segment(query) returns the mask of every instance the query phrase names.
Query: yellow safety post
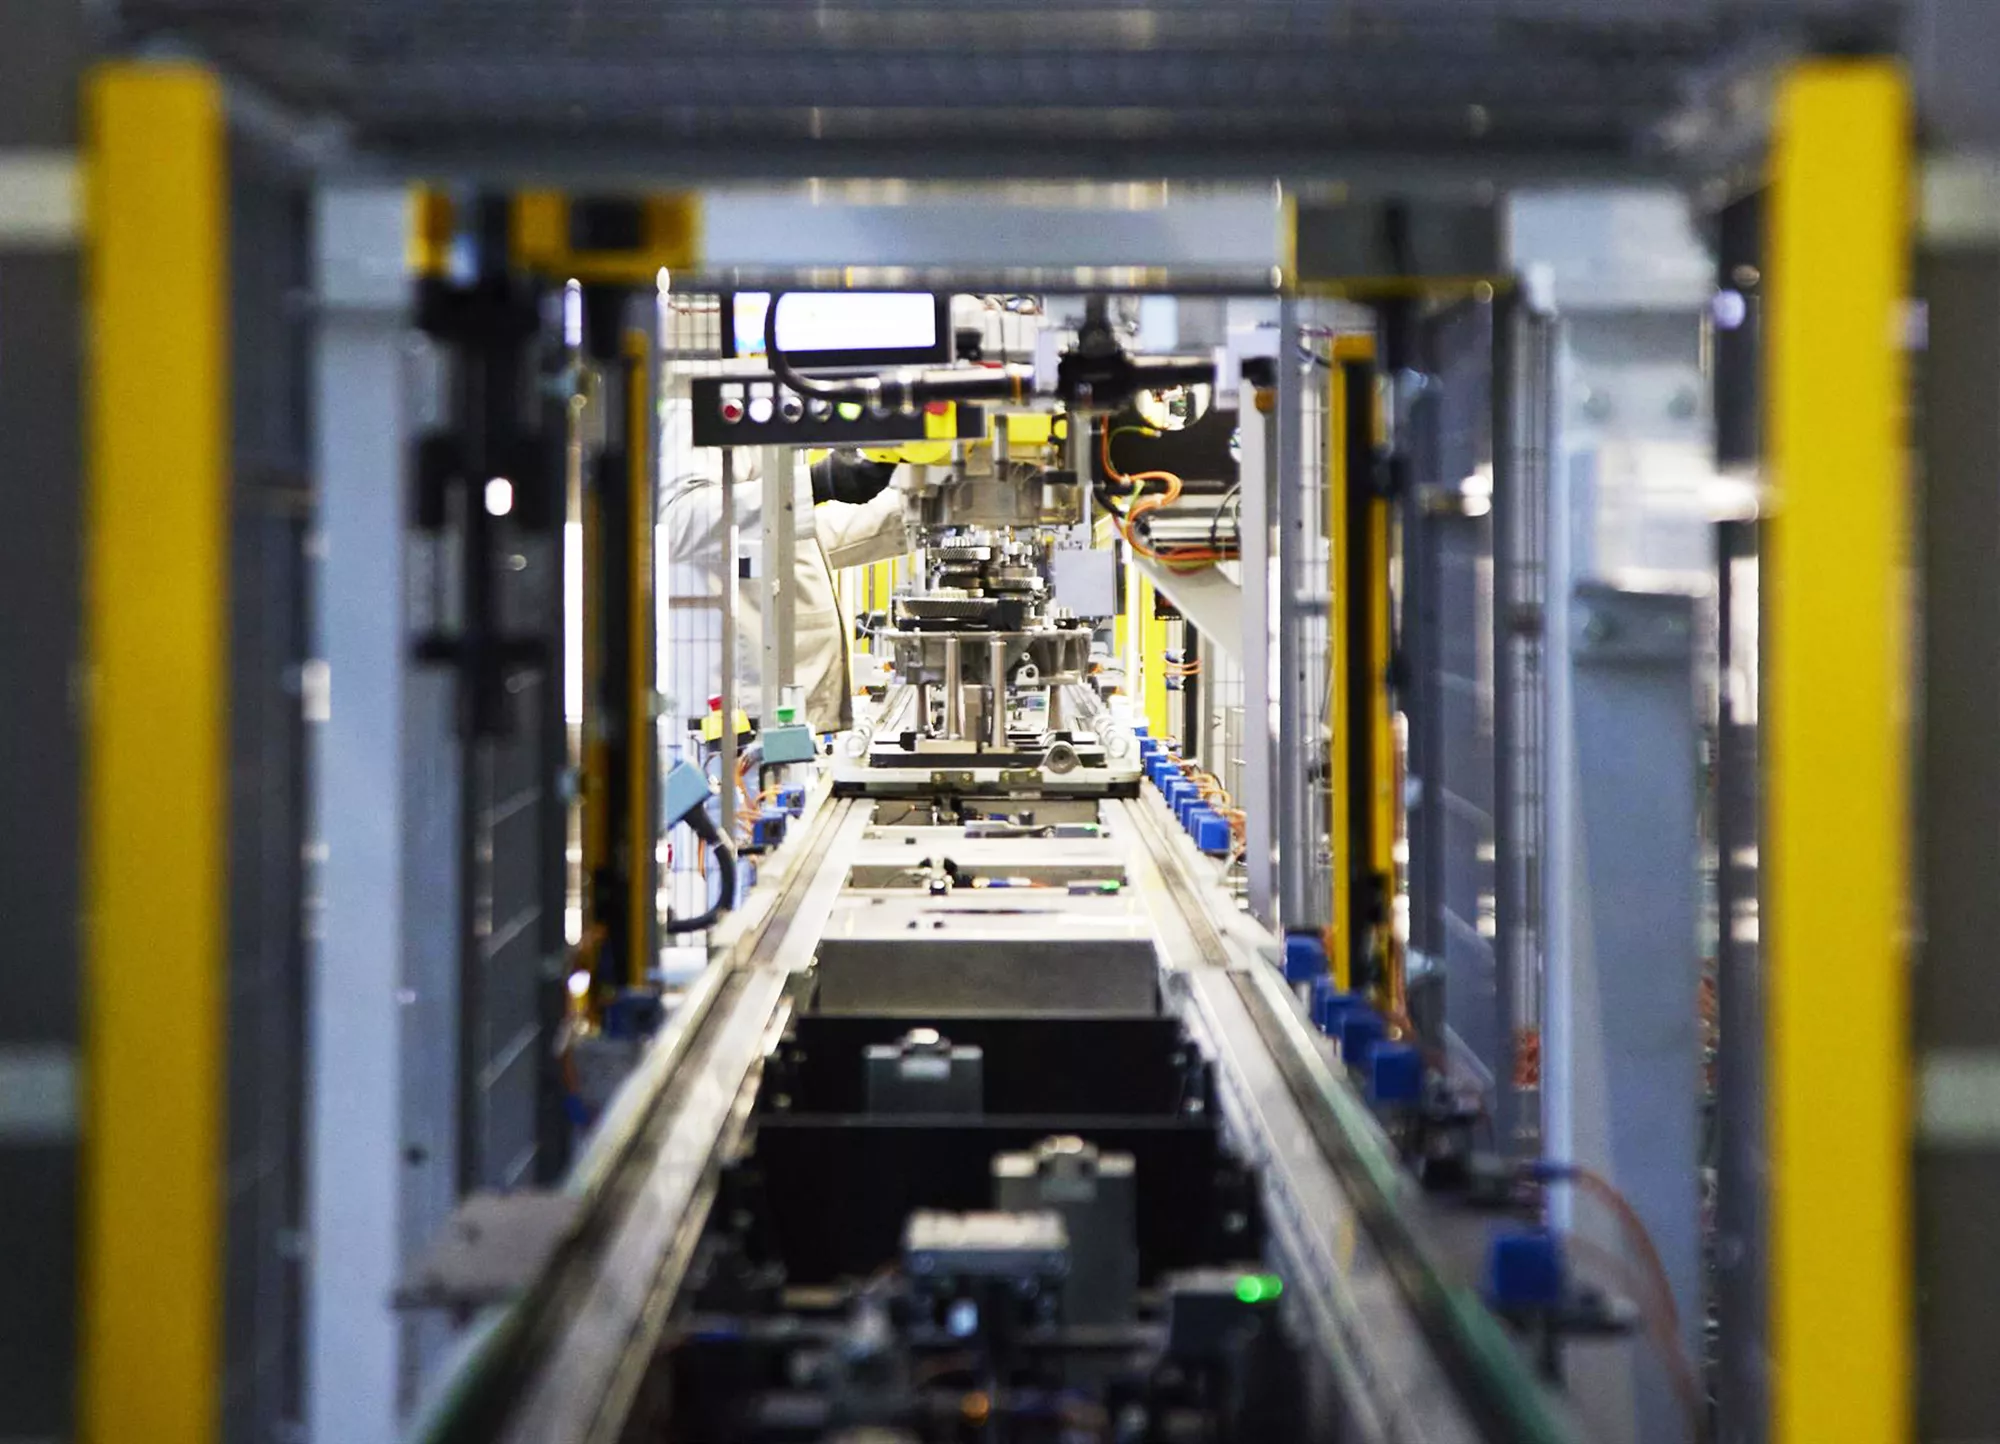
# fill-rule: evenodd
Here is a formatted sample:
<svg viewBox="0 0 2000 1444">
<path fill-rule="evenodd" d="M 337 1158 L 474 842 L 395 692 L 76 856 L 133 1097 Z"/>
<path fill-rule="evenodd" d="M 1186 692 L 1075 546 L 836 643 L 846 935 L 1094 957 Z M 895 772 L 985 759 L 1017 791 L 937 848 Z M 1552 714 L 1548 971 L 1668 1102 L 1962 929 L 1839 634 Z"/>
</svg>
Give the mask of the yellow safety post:
<svg viewBox="0 0 2000 1444">
<path fill-rule="evenodd" d="M 606 668 L 606 619 L 600 579 L 606 571 L 606 521 L 602 492 L 586 464 L 582 429 L 584 410 L 571 408 L 568 459 L 579 525 L 579 571 L 582 578 L 580 636 L 581 715 L 578 732 L 581 767 L 578 805 L 583 924 L 577 959 L 600 978 L 606 966 L 603 955 L 609 922 L 602 914 L 597 881 L 610 866 L 614 843 L 611 824 L 612 766 L 603 685 Z M 601 405 L 603 390 L 586 374 L 586 408 Z M 592 1005 L 594 1010 L 599 993 L 593 988 Z"/>
<path fill-rule="evenodd" d="M 1165 738 L 1170 732 L 1165 654 L 1168 631 L 1166 619 L 1159 617 L 1155 585 L 1133 565 L 1133 576 L 1137 583 L 1138 658 L 1140 666 L 1140 685 L 1134 697 L 1143 703 L 1143 714 L 1151 736 Z"/>
<path fill-rule="evenodd" d="M 1769 981 L 1768 1114 L 1772 1174 L 1770 1286 L 1773 1444 L 1886 1444 L 1911 1438 L 1909 1049 L 1907 1035 L 1908 800 L 1906 563 L 1910 508 L 1905 463 L 1906 372 L 1900 337 L 1909 263 L 1910 111 L 1905 80 L 1892 62 L 1831 58 L 1799 64 L 1778 93 L 1771 192 L 1770 465 L 1777 503 L 1769 543 L 1765 946 Z"/>
<path fill-rule="evenodd" d="M 1352 771 L 1344 764 L 1353 743 L 1349 710 L 1354 665 L 1348 642 L 1352 597 L 1346 501 L 1354 481 L 1347 468 L 1350 427 L 1345 365 L 1374 359 L 1374 338 L 1357 334 L 1334 338 L 1329 375 L 1328 489 L 1325 510 L 1329 551 L 1328 592 L 1328 712 L 1332 766 L 1328 767 L 1328 835 L 1334 854 L 1328 950 L 1336 985 L 1342 992 L 1352 988 L 1352 860 L 1348 858 L 1353 802 L 1347 783 Z M 1363 418 L 1373 432 L 1374 417 Z"/>
<path fill-rule="evenodd" d="M 445 275 L 449 267 L 453 239 L 456 229 L 456 211 L 450 195 L 432 187 L 414 186 L 410 188 L 412 226 L 406 245 L 406 265 L 413 276 L 432 278 Z"/>
<path fill-rule="evenodd" d="M 229 521 L 227 199 L 224 98 L 213 74 L 190 64 L 114 63 L 87 80 L 89 381 L 86 618 L 86 1097 L 80 1384 L 81 1438 L 90 1443 L 206 1444 L 220 1436 L 225 1041 Z"/>
<path fill-rule="evenodd" d="M 1370 715 L 1372 810 L 1370 871 L 1382 882 L 1382 911 L 1380 947 L 1391 1001 L 1400 1009 L 1403 982 L 1401 948 L 1394 931 L 1395 904 L 1399 889 L 1395 848 L 1404 823 L 1399 748 L 1389 682 L 1393 636 L 1389 582 L 1394 545 L 1392 506 L 1388 498 L 1376 497 L 1369 504 L 1366 543 L 1369 550 L 1368 641 L 1366 684 Z"/>
</svg>

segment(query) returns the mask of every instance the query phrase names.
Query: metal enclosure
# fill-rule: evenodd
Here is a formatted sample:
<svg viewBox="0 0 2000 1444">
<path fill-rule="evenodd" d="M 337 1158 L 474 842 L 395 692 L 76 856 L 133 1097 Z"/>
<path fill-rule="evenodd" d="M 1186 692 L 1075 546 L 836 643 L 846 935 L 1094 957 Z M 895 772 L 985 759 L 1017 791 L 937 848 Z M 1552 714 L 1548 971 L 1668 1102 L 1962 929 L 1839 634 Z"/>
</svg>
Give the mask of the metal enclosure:
<svg viewBox="0 0 2000 1444">
<path fill-rule="evenodd" d="M 261 1441 L 281 1432 L 301 1415 L 305 1213 L 306 857 L 299 840 L 307 834 L 308 533 L 316 507 L 310 407 L 310 328 L 295 299 L 310 285 L 312 184 L 297 157 L 242 127 L 231 141 L 231 400 L 234 440 L 231 533 L 229 947 L 226 1240 L 224 1435 L 234 1441 Z"/>
<path fill-rule="evenodd" d="M 1487 1082 L 1507 1074 L 1512 1051 L 1495 954 L 1495 768 L 1493 436 L 1493 302 L 1461 302 L 1422 324 L 1418 363 L 1425 382 L 1413 397 L 1407 423 L 1412 461 L 1403 509 L 1403 683 L 1410 726 L 1408 799 L 1411 987 L 1419 991 L 1426 976 L 1441 979 L 1448 1025 Z"/>
<path fill-rule="evenodd" d="M 1608 1178 L 1628 1196 L 1652 1237 L 1675 1301 L 1686 1358 L 1701 1358 L 1704 1296 L 1700 1178 L 1706 1089 L 1698 1005 L 1702 961 L 1698 827 L 1705 689 L 1696 683 L 1713 658 L 1703 635 L 1713 611 L 1696 600 L 1713 578 L 1712 528 L 1700 518 L 1704 483 L 1714 474 L 1706 392 L 1699 363 L 1712 264 L 1695 236 L 1685 200 L 1667 191 L 1517 196 L 1508 222 L 1512 260 L 1556 317 L 1558 360 L 1543 642 L 1547 674 L 1544 913 L 1546 920 L 1540 1087 L 1543 1154 Z M 1578 1397 L 1608 1438 L 1679 1439 L 1688 1423 L 1666 1367 L 1651 1360 L 1577 1368 Z M 1558 1190 L 1553 1212 L 1584 1239 L 1611 1239 L 1592 1209 Z"/>
</svg>

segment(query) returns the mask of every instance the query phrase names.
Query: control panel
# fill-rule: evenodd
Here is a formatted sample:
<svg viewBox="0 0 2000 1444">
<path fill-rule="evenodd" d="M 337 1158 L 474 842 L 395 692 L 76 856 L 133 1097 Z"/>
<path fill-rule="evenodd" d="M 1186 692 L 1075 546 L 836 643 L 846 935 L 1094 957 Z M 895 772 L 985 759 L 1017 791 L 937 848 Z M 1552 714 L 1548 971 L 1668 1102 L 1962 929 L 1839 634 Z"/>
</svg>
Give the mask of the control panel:
<svg viewBox="0 0 2000 1444">
<path fill-rule="evenodd" d="M 786 445 L 826 447 L 956 439 L 973 440 L 985 435 L 986 417 L 980 408 L 963 404 L 931 410 L 876 409 L 859 402 L 831 402 L 792 391 L 770 373 L 743 375 L 696 377 L 691 382 L 692 442 L 698 446 L 753 446 Z"/>
</svg>

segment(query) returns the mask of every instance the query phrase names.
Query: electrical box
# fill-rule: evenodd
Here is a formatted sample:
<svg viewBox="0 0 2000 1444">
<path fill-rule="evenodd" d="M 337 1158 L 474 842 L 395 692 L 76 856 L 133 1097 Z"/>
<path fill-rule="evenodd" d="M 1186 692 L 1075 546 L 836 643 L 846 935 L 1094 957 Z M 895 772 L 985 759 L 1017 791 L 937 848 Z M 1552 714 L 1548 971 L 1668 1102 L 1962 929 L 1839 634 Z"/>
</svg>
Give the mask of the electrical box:
<svg viewBox="0 0 2000 1444">
<path fill-rule="evenodd" d="M 802 724 L 767 726 L 760 738 L 763 749 L 762 762 L 766 767 L 812 761 L 817 756 L 815 738 L 810 728 Z"/>
<path fill-rule="evenodd" d="M 708 802 L 711 795 L 708 779 L 701 769 L 683 760 L 676 760 L 662 779 L 662 821 L 664 826 L 671 827 Z"/>
</svg>

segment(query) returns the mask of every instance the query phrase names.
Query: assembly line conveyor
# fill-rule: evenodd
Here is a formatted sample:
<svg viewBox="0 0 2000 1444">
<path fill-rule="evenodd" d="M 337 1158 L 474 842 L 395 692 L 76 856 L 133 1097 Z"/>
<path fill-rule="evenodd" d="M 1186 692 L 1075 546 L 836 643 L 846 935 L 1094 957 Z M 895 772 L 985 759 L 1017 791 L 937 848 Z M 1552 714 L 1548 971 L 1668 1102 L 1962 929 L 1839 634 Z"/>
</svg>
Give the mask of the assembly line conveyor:
<svg viewBox="0 0 2000 1444">
<path fill-rule="evenodd" d="M 927 798 L 821 795 L 711 945 L 711 959 L 611 1104 L 567 1185 L 575 1213 L 562 1242 L 511 1301 L 485 1309 L 416 1434 L 434 1442 L 1008 1439 L 1565 1440 L 1571 1428 L 1515 1343 L 1437 1255 L 1422 1195 L 1273 964 L 1269 936 L 1247 917 L 1150 791 L 1140 798 L 964 794 L 947 783 Z"/>
</svg>

